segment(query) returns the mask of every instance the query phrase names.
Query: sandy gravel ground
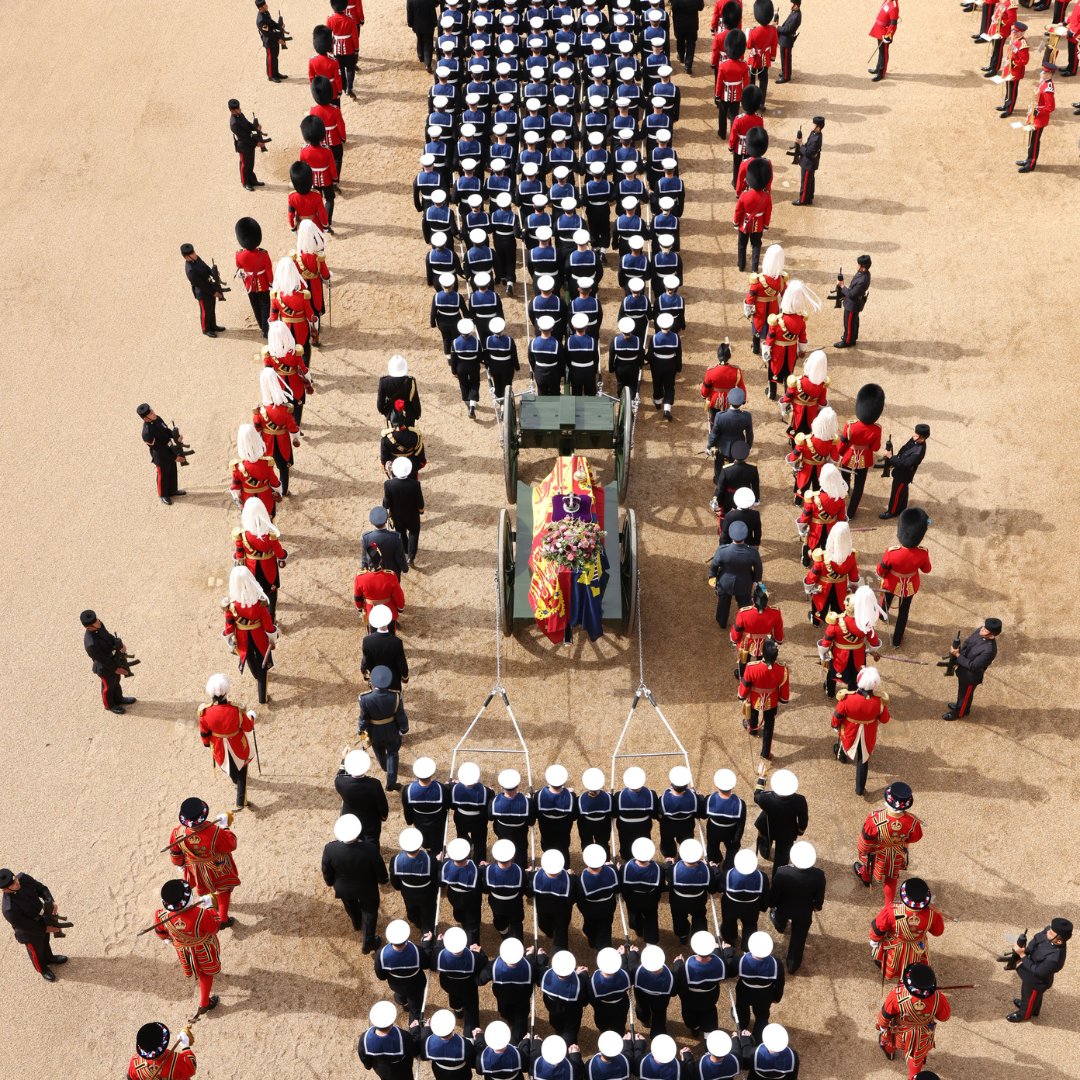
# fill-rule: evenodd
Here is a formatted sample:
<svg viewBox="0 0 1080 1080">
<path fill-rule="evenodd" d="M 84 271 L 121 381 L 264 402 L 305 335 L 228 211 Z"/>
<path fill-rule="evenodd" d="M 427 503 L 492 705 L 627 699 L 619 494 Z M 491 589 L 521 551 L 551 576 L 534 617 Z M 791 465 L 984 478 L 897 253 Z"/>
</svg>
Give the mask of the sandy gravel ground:
<svg viewBox="0 0 1080 1080">
<path fill-rule="evenodd" d="M 677 140 L 689 191 L 684 250 L 690 327 L 674 425 L 641 413 L 629 499 L 641 524 L 645 674 L 704 782 L 729 763 L 747 796 L 753 773 L 703 563 L 713 545 L 697 381 L 724 333 L 749 371 L 765 489 L 766 575 L 788 621 L 796 694 L 779 721 L 775 764 L 796 768 L 811 805 L 810 833 L 830 878 L 829 900 L 776 1018 L 789 1026 L 807 1077 L 900 1077 L 878 1052 L 871 1027 L 880 989 L 864 941 L 875 903 L 847 870 L 857 826 L 892 777 L 912 782 L 927 834 L 912 860 L 955 921 L 935 952 L 942 981 L 980 984 L 957 996 L 931 1063 L 944 1077 L 1055 1078 L 1076 1075 L 1076 962 L 1048 996 L 1040 1022 L 1018 1029 L 1002 1021 L 1016 988 L 992 961 L 1006 934 L 1074 911 L 1075 700 L 1077 522 L 1069 364 L 1080 324 L 1068 294 L 1078 277 L 1074 87 L 1065 79 L 1037 173 L 1016 176 L 1022 136 L 996 119 L 997 92 L 975 73 L 974 15 L 907 0 L 888 80 L 875 86 L 865 73 L 874 4 L 822 0 L 807 10 L 792 83 L 769 94 L 778 205 L 770 238 L 821 293 L 866 250 L 874 256 L 874 284 L 859 350 L 833 357 L 832 396 L 843 417 L 862 382 L 878 379 L 889 393 L 885 424 L 899 443 L 919 420 L 934 428 L 916 497 L 931 512 L 934 572 L 916 601 L 903 655 L 929 661 L 990 612 L 1006 621 L 999 657 L 967 723 L 940 722 L 948 687 L 935 667 L 882 663 L 896 718 L 882 734 L 864 801 L 835 761 L 802 595 L 781 427 L 750 358 L 734 256 L 728 154 L 715 138 L 707 65 L 689 81 Z M 182 798 L 197 792 L 223 810 L 232 793 L 197 741 L 194 716 L 206 676 L 231 664 L 218 633 L 235 514 L 226 493 L 231 437 L 257 399 L 256 333 L 241 293 L 219 310 L 229 332 L 214 342 L 199 336 L 177 249 L 184 240 L 230 267 L 235 218 L 255 213 L 275 259 L 287 250 L 287 171 L 309 101 L 304 75 L 309 28 L 325 13 L 315 0 L 290 0 L 284 12 L 297 43 L 282 58 L 289 83 L 267 85 L 248 2 L 143 11 L 103 0 L 80 6 L 75 30 L 57 31 L 55 8 L 8 0 L 0 66 L 9 129 L 4 156 L 9 352 L 6 422 L 0 430 L 0 496 L 7 562 L 0 613 L 6 660 L 0 861 L 45 879 L 76 922 L 58 984 L 42 983 L 5 930 L 0 947 L 9 990 L 0 1006 L 4 1073 L 114 1077 L 125 1067 L 138 1024 L 156 1017 L 178 1027 L 193 999 L 166 944 L 136 935 L 169 871 L 159 851 Z M 421 239 L 410 199 L 427 78 L 414 59 L 401 5 L 371 0 L 338 222 L 329 255 L 338 283 L 291 496 L 278 518 L 291 556 L 279 611 L 283 637 L 259 729 L 264 775 L 250 783 L 256 809 L 239 820 L 237 926 L 223 935 L 222 1008 L 197 1028 L 200 1076 L 355 1076 L 355 1040 L 380 989 L 317 869 L 337 809 L 330 785 L 342 748 L 354 738 L 360 632 L 349 595 L 359 530 L 379 488 L 374 383 L 391 351 L 404 351 L 422 382 L 430 457 L 421 568 L 406 581 L 412 736 L 403 756 L 447 756 L 494 679 L 492 583 L 496 516 L 504 500 L 495 422 L 487 403 L 469 424 L 427 322 Z M 638 679 L 636 640 L 614 636 L 562 650 L 522 634 L 504 653 L 504 678 L 538 770 L 550 761 L 606 767 Z M 123 719 L 102 713 L 76 616 L 90 605 L 145 658 L 128 689 L 140 699 Z M 133 407 L 143 398 L 181 425 L 198 452 L 183 478 L 190 494 L 169 510 L 156 501 Z M 276 138 L 258 167 L 268 186 L 252 196 L 237 185 L 224 101 L 236 94 Z M 815 208 L 791 208 L 796 175 L 782 153 L 798 125 L 820 110 L 829 118 Z M 856 536 L 862 565 L 869 568 L 894 535 L 887 526 Z M 647 710 L 639 710 L 634 749 L 666 749 Z M 830 309 L 811 321 L 812 343 L 837 339 L 840 317 Z M 876 525 L 886 487 L 872 480 L 858 524 Z M 541 476 L 546 457 L 525 454 L 525 477 Z M 482 738 L 506 739 L 497 714 Z"/>
</svg>

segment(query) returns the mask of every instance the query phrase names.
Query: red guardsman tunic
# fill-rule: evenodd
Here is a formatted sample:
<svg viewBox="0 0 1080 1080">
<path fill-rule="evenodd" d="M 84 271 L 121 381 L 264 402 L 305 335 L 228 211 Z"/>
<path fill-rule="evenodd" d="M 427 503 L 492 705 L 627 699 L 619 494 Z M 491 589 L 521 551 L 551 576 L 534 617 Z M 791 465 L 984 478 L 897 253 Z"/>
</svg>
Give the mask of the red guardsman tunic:
<svg viewBox="0 0 1080 1080">
<path fill-rule="evenodd" d="M 763 274 L 758 273 L 750 276 L 748 291 L 744 299 L 744 305 L 753 306 L 752 320 L 755 333 L 759 336 L 765 333 L 768 315 L 779 314 L 779 302 L 786 288 L 788 276 L 786 272 L 777 277 L 769 277 Z"/>
<path fill-rule="evenodd" d="M 279 577 L 279 561 L 284 562 L 288 556 L 278 538 L 269 533 L 262 537 L 236 528 L 233 533 L 235 543 L 234 560 L 237 564 L 244 564 L 265 591 L 276 589 Z"/>
<path fill-rule="evenodd" d="M 240 500 L 241 506 L 250 498 L 255 497 L 260 498 L 272 518 L 275 512 L 277 497 L 280 493 L 281 486 L 272 457 L 267 456 L 254 461 L 245 461 L 235 460 L 231 463 L 232 475 L 231 490 L 237 494 Z"/>
<path fill-rule="evenodd" d="M 812 552 L 813 564 L 805 579 L 806 586 L 816 586 L 818 591 L 810 593 L 811 605 L 820 617 L 824 617 L 824 611 L 831 610 L 838 612 L 843 610 L 849 587 L 856 587 L 859 579 L 857 560 L 857 552 L 853 551 L 843 563 L 838 565 L 827 559 L 824 549 L 818 548 Z"/>
<path fill-rule="evenodd" d="M 867 760 L 874 751 L 878 725 L 888 723 L 890 719 L 887 693 L 876 691 L 868 695 L 860 691 L 852 692 L 840 687 L 837 692 L 831 725 L 837 732 L 840 745 L 851 759 L 855 761 L 858 750 L 862 748 L 862 760 Z"/>
<path fill-rule="evenodd" d="M 127 1072 L 128 1080 L 189 1080 L 196 1075 L 196 1059 L 192 1050 L 186 1048 L 179 1051 L 168 1049 L 158 1058 L 151 1060 L 145 1059 L 137 1055 L 131 1058 Z"/>
<path fill-rule="evenodd" d="M 876 572 L 882 580 L 882 593 L 897 594 L 900 598 L 916 595 L 921 585 L 920 572 L 929 573 L 932 569 L 930 558 L 927 550 L 922 547 L 910 548 L 895 546 L 886 550 L 878 564 Z"/>
<path fill-rule="evenodd" d="M 204 746 L 212 749 L 213 760 L 217 766 L 228 772 L 228 760 L 232 760 L 238 768 L 242 768 L 254 758 L 254 750 L 246 734 L 254 730 L 254 721 L 245 709 L 230 702 L 201 705 L 198 711 L 200 737 Z"/>
<path fill-rule="evenodd" d="M 818 644 L 829 649 L 831 653 L 830 662 L 838 675 L 842 675 L 848 667 L 849 659 L 853 658 L 856 672 L 866 665 L 866 648 L 879 648 L 880 642 L 873 627 L 869 632 L 864 633 L 855 622 L 854 617 L 848 614 L 838 615 L 830 612 L 826 617 L 826 627 Z"/>
<path fill-rule="evenodd" d="M 287 403 L 282 405 L 273 404 L 259 406 L 253 411 L 252 422 L 256 429 L 263 436 L 266 454 L 272 456 L 275 450 L 275 440 L 277 452 L 281 459 L 291 465 L 293 460 L 293 450 L 291 436 L 299 432 L 299 427 L 294 418 L 292 405 Z"/>
<path fill-rule="evenodd" d="M 235 635 L 239 667 L 242 671 L 248 659 L 249 644 L 253 643 L 263 657 L 265 667 L 272 667 L 272 657 L 267 654 L 270 644 L 269 635 L 276 634 L 277 630 L 267 605 L 262 601 L 252 605 L 247 605 L 231 602 L 225 607 L 225 628 L 222 636 L 228 637 Z"/>
<path fill-rule="evenodd" d="M 778 608 L 767 606 L 761 613 L 753 605 L 740 608 L 730 629 L 730 640 L 738 649 L 740 661 L 745 662 L 749 656 L 760 659 L 762 646 L 765 640 L 770 637 L 779 644 L 784 641 L 784 630 L 782 614 Z"/>
</svg>

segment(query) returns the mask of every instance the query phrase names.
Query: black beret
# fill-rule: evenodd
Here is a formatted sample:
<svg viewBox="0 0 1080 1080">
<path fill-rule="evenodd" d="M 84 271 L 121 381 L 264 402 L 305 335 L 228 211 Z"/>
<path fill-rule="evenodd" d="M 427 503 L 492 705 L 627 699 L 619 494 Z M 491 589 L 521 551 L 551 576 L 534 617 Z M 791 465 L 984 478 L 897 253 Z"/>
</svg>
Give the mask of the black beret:
<svg viewBox="0 0 1080 1080">
<path fill-rule="evenodd" d="M 2 868 L 0 871 L 0 889 L 6 889 L 13 883 L 15 876 L 13 872 L 7 868 Z"/>
<path fill-rule="evenodd" d="M 152 410 L 151 406 L 145 402 L 138 405 L 136 410 L 137 414 L 140 418 L 145 418 Z"/>
<path fill-rule="evenodd" d="M 182 256 L 187 256 L 195 253 L 195 250 L 192 244 L 188 243 L 183 243 L 180 248 L 180 252 Z"/>
<path fill-rule="evenodd" d="M 1002 622 L 999 618 L 989 617 L 984 622 L 984 628 L 993 635 L 999 635 L 1002 631 Z"/>
<path fill-rule="evenodd" d="M 1068 941 L 1071 937 L 1073 929 L 1073 925 L 1071 921 L 1059 917 L 1051 920 L 1050 927 L 1053 932 L 1064 941 Z"/>
<path fill-rule="evenodd" d="M 230 110 L 233 109 L 240 109 L 240 103 L 237 99 L 233 98 L 228 100 L 227 106 Z"/>
<path fill-rule="evenodd" d="M 80 621 L 83 626 L 86 627 L 97 621 L 97 616 L 95 611 L 91 609 L 86 609 L 80 613 Z"/>
</svg>

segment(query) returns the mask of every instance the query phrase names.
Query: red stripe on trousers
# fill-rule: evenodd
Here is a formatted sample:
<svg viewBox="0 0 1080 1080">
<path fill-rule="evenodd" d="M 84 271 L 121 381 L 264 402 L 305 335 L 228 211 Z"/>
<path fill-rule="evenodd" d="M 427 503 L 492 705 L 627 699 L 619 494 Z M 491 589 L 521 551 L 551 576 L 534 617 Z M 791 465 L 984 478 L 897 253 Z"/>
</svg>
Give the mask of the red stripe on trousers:
<svg viewBox="0 0 1080 1080">
<path fill-rule="evenodd" d="M 881 47 L 882 51 L 882 58 L 881 75 L 884 76 L 887 71 L 889 55 L 889 44 L 882 43 Z"/>
<path fill-rule="evenodd" d="M 36 949 L 32 944 L 26 943 L 26 948 L 36 972 L 41 973 L 42 967 Z"/>
<path fill-rule="evenodd" d="M 270 48 L 265 48 L 266 58 L 266 63 L 267 77 L 272 79 L 273 73 L 273 67 L 272 54 Z"/>
<path fill-rule="evenodd" d="M 156 481 L 157 493 L 159 497 L 162 495 L 162 472 L 160 466 L 155 467 L 156 477 Z"/>
<path fill-rule="evenodd" d="M 1030 143 L 1030 148 L 1026 164 L 1029 169 L 1034 168 L 1038 158 L 1039 152 L 1039 146 L 1041 139 L 1042 129 L 1037 128 L 1032 133 Z"/>
<path fill-rule="evenodd" d="M 1030 994 L 1024 1014 L 1024 1020 L 1029 1020 L 1032 1015 L 1032 1010 L 1036 1001 L 1038 992 L 1034 990 Z"/>
<path fill-rule="evenodd" d="M 198 301 L 200 310 L 200 322 L 201 328 L 204 332 L 207 330 L 205 306 L 201 297 Z M 159 495 L 160 493 L 160 486 L 159 488 Z"/>
<path fill-rule="evenodd" d="M 898 505 L 900 497 L 907 485 L 906 483 L 901 483 L 897 485 L 896 493 L 893 502 L 890 506 L 889 511 L 891 513 L 896 513 L 896 506 Z"/>
<path fill-rule="evenodd" d="M 245 173 L 245 159 L 243 153 L 239 155 L 239 166 L 241 183 L 245 186 L 247 185 L 247 179 Z"/>
<path fill-rule="evenodd" d="M 966 716 L 969 710 L 975 685 L 971 684 L 966 689 L 963 697 L 959 704 L 957 715 L 960 717 Z"/>
<path fill-rule="evenodd" d="M 804 170 L 802 176 L 802 183 L 800 193 L 800 201 L 805 202 L 807 194 L 807 189 L 809 182 L 810 175 L 809 171 Z"/>
<path fill-rule="evenodd" d="M 845 322 L 844 340 L 847 345 L 854 344 L 853 337 L 853 329 L 852 324 L 854 316 L 854 312 L 845 312 L 844 318 Z"/>
</svg>

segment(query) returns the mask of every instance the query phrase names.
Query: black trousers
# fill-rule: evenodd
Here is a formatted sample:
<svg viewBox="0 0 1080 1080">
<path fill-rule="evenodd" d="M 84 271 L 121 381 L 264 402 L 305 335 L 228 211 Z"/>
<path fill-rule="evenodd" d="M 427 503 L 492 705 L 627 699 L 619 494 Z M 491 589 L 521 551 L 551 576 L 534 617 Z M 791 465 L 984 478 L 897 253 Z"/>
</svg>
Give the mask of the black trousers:
<svg viewBox="0 0 1080 1080">
<path fill-rule="evenodd" d="M 433 59 L 434 41 L 434 30 L 414 31 L 414 35 L 416 39 L 416 53 L 418 61 L 424 63 L 430 71 Z"/>
<path fill-rule="evenodd" d="M 286 496 L 289 492 L 289 476 L 292 463 L 282 453 L 278 445 L 278 441 L 275 437 L 272 455 L 281 481 L 282 495 Z M 264 584 L 264 588 L 270 601 L 272 615 L 276 614 L 276 588 L 270 589 Z M 255 577 L 260 578 L 259 572 Z"/>
<path fill-rule="evenodd" d="M 892 640 L 893 646 L 898 646 L 902 644 L 913 596 L 900 597 L 897 615 L 893 625 Z M 894 597 L 893 593 L 882 593 L 882 606 L 888 613 Z"/>
<path fill-rule="evenodd" d="M 370 948 L 374 946 L 379 910 L 377 899 L 374 906 L 366 906 L 358 899 L 341 897 L 341 902 L 352 923 L 353 930 L 363 934 L 363 948 Z"/>
<path fill-rule="evenodd" d="M 731 602 L 733 598 L 732 594 L 717 591 L 716 621 L 722 629 L 727 629 Z M 733 596 L 739 608 L 749 605 L 751 601 L 750 594 Z"/>
<path fill-rule="evenodd" d="M 615 902 L 593 903 L 585 901 L 580 904 L 583 920 L 583 932 L 590 946 L 597 951 L 603 948 L 612 947 L 612 928 L 615 912 Z"/>
<path fill-rule="evenodd" d="M 741 903 L 729 900 L 726 896 L 721 898 L 721 938 L 727 945 L 734 946 L 737 940 L 743 952 L 747 949 L 749 937 L 757 930 L 760 910 L 756 903 Z M 740 923 L 742 928 L 740 933 Z"/>
<path fill-rule="evenodd" d="M 762 239 L 762 232 L 747 233 L 740 230 L 738 236 L 738 268 L 741 273 L 746 270 L 746 258 L 748 241 L 751 249 L 751 266 L 752 272 L 758 272 Z"/>
<path fill-rule="evenodd" d="M 409 922 L 423 932 L 434 930 L 436 911 L 436 894 L 427 888 L 403 887 L 401 893 Z"/>
<path fill-rule="evenodd" d="M 673 366 L 658 367 L 654 365 L 650 368 L 653 388 L 652 395 L 654 405 L 672 406 L 674 402 L 676 383 L 676 373 Z"/>
<path fill-rule="evenodd" d="M 472 856 L 477 865 L 487 859 L 488 825 L 487 818 L 481 815 L 473 816 L 454 812 L 454 825 L 457 836 L 468 840 L 472 848 Z"/>
<path fill-rule="evenodd" d="M 678 854 L 678 848 L 682 841 L 692 838 L 694 834 L 694 818 L 678 819 L 662 818 L 659 825 L 661 854 L 666 857 L 676 858 Z"/>
<path fill-rule="evenodd" d="M 454 339 L 457 335 L 457 321 L 456 317 L 453 321 L 437 319 L 437 326 L 442 338 L 443 348 L 445 356 L 448 359 L 450 355 Z"/>
<path fill-rule="evenodd" d="M 539 931 L 552 940 L 552 953 L 568 949 L 568 935 L 572 912 L 572 904 L 568 901 L 534 901 Z"/>
<path fill-rule="evenodd" d="M 1013 79 L 1004 83 L 1004 98 L 1003 102 L 1005 115 L 1011 115 L 1015 107 L 1019 85 L 1019 80 Z"/>
<path fill-rule="evenodd" d="M 461 370 L 457 376 L 462 401 L 468 404 L 478 402 L 480 384 L 479 369 Z"/>
<path fill-rule="evenodd" d="M 197 297 L 200 315 L 200 329 L 205 333 L 216 329 L 216 296 L 211 293 L 205 296 Z"/>
<path fill-rule="evenodd" d="M 908 505 L 910 481 L 900 479 L 895 473 L 892 477 L 892 484 L 887 509 L 889 514 L 895 516 L 900 514 Z"/>
<path fill-rule="evenodd" d="M 801 168 L 799 202 L 804 205 L 811 205 L 815 194 L 816 172 L 815 168 L 804 168 Z"/>
<path fill-rule="evenodd" d="M 863 496 L 868 468 L 859 468 L 861 469 L 842 470 L 843 474 L 849 485 L 850 492 L 847 509 L 847 515 L 849 520 L 855 516 Z"/>
<path fill-rule="evenodd" d="M 481 902 L 481 895 L 478 889 L 465 894 L 449 891 L 448 896 L 455 921 L 460 927 L 466 931 L 470 945 L 478 943 L 482 919 Z"/>
<path fill-rule="evenodd" d="M 120 704 L 120 700 L 123 695 L 121 688 L 121 676 L 116 672 L 99 676 L 101 683 L 101 693 L 104 708 L 108 710 Z"/>
<path fill-rule="evenodd" d="M 344 93 L 352 97 L 358 61 L 358 54 L 354 53 L 349 55 L 339 56 L 337 58 L 341 75 L 341 80 Z"/>
<path fill-rule="evenodd" d="M 178 489 L 177 465 L 174 457 L 155 463 L 157 491 L 160 497 L 172 497 Z"/>
<path fill-rule="evenodd" d="M 516 1046 L 524 1037 L 527 1031 L 530 1018 L 532 994 L 531 987 L 517 988 L 510 985 L 497 985 L 493 988 L 498 1014 L 511 1028 L 511 1043 Z"/>
<path fill-rule="evenodd" d="M 582 1019 L 583 1005 L 545 998 L 545 1004 L 548 1011 L 550 1024 L 554 1032 L 559 1035 L 570 1045 L 578 1042 Z"/>
<path fill-rule="evenodd" d="M 761 91 L 762 101 L 763 107 L 766 100 L 769 82 L 769 68 L 766 67 L 758 71 L 751 71 L 751 84 L 756 84 Z"/>
<path fill-rule="evenodd" d="M 250 306 L 263 337 L 266 338 L 268 331 L 269 317 L 271 304 L 269 292 L 249 292 L 248 297 Z"/>
<path fill-rule="evenodd" d="M 605 207 L 586 207 L 586 219 L 591 238 L 592 246 L 600 251 L 611 247 L 612 234 L 609 208 Z"/>
<path fill-rule="evenodd" d="M 279 64 L 280 42 L 276 40 L 265 46 L 266 58 L 266 71 L 268 79 L 274 79 L 280 77 Z"/>
<path fill-rule="evenodd" d="M 880 39 L 878 45 L 878 52 L 876 64 L 874 69 L 875 73 L 884 76 L 887 72 L 889 53 L 889 45 L 884 39 Z"/>
<path fill-rule="evenodd" d="M 421 528 L 418 522 L 415 526 L 396 525 L 396 529 L 401 539 L 403 547 L 409 560 L 415 559 L 418 548 L 418 540 Z"/>
<path fill-rule="evenodd" d="M 970 681 L 963 669 L 958 667 L 956 673 L 958 684 L 957 691 L 955 715 L 959 718 L 965 717 L 969 713 L 976 684 Z"/>
<path fill-rule="evenodd" d="M 793 974 L 797 971 L 801 964 L 808 934 L 812 923 L 812 919 L 798 920 L 792 919 L 790 923 L 791 931 L 791 936 L 786 958 L 786 969 L 788 973 Z M 773 921 L 775 927 L 781 934 L 785 933 L 788 927 L 788 918 L 777 913 Z"/>
<path fill-rule="evenodd" d="M 630 1004 L 628 994 L 613 1002 L 593 1001 L 593 1011 L 596 1030 L 600 1032 L 611 1030 L 619 1032 L 627 1031 Z"/>
<path fill-rule="evenodd" d="M 792 47 L 779 46 L 780 72 L 780 79 L 785 82 L 790 81 L 792 76 Z"/>
<path fill-rule="evenodd" d="M 717 1009 L 716 1007 L 719 995 L 719 985 L 711 989 L 699 992 L 689 991 L 681 995 L 682 1013 L 685 1025 L 695 1031 L 708 1032 L 716 1029 L 718 1025 Z"/>
<path fill-rule="evenodd" d="M 329 146 L 337 168 L 339 182 L 342 175 L 343 155 L 343 143 Z"/>
<path fill-rule="evenodd" d="M 760 733 L 762 740 L 760 755 L 764 760 L 771 760 L 771 751 L 777 708 L 763 710 L 761 717 Z M 758 716 L 757 710 L 753 710 L 749 723 L 752 723 Z"/>
<path fill-rule="evenodd" d="M 1025 164 L 1028 169 L 1033 169 L 1037 163 L 1043 129 L 1039 128 L 1035 128 L 1029 134 L 1028 145 Z"/>
<path fill-rule="evenodd" d="M 246 791 L 248 775 L 248 765 L 238 767 L 230 755 L 228 760 L 228 775 L 235 785 L 236 793 L 235 807 L 242 808 L 246 803 Z"/>
<path fill-rule="evenodd" d="M 511 937 L 523 940 L 524 907 L 520 898 L 515 902 L 508 902 L 498 901 L 489 896 L 489 904 L 492 920 L 492 924 L 502 937 Z"/>
<path fill-rule="evenodd" d="M 684 62 L 687 74 L 691 74 L 696 50 L 697 32 L 676 33 L 677 51 L 678 60 Z"/>
<path fill-rule="evenodd" d="M 645 944 L 659 944 L 659 921 L 658 917 L 659 895 L 654 902 L 633 907 L 628 901 L 626 905 L 628 926 L 631 930 L 644 940 Z"/>
<path fill-rule="evenodd" d="M 990 58 L 984 71 L 992 71 L 996 73 L 1000 69 L 1001 63 L 1001 57 L 1004 43 L 1004 39 L 999 37 L 994 39 L 991 45 L 991 51 Z"/>
<path fill-rule="evenodd" d="M 760 1042 L 763 1029 L 768 1024 L 773 1001 L 771 989 L 763 990 L 748 989 L 740 980 L 735 986 L 735 1002 L 739 1028 L 743 1030 L 750 1029 L 754 1042 Z M 752 1010 L 755 1024 L 750 1028 L 750 1016 Z"/>
<path fill-rule="evenodd" d="M 729 102 L 719 101 L 716 104 L 718 116 L 718 135 L 722 138 L 726 138 L 728 133 L 728 127 L 729 121 L 733 120 L 738 114 L 740 104 L 736 101 Z"/>
<path fill-rule="evenodd" d="M 652 830 L 652 820 L 648 819 L 644 821 L 625 821 L 616 819 L 616 825 L 619 847 L 619 854 L 624 862 L 632 858 L 632 846 L 635 840 L 642 837 L 651 838 Z"/>
<path fill-rule="evenodd" d="M 255 174 L 254 164 L 256 149 L 254 146 L 250 150 L 242 151 L 238 151 L 240 179 L 241 185 L 247 188 L 255 185 L 257 178 Z"/>
<path fill-rule="evenodd" d="M 693 933 L 708 929 L 708 923 L 706 910 L 707 900 L 705 896 L 695 899 L 682 898 L 672 893 L 670 897 L 670 907 L 672 922 L 672 928 L 677 937 L 684 941 Z"/>
<path fill-rule="evenodd" d="M 736 838 L 737 825 L 728 825 L 718 826 L 707 820 L 706 825 L 706 857 L 709 862 L 721 864 L 725 871 L 733 866 L 734 856 L 739 849 L 739 844 Z M 721 858 L 721 844 L 725 850 Z"/>
<path fill-rule="evenodd" d="M 39 974 L 53 962 L 54 956 L 51 946 L 50 935 L 42 934 L 21 942 L 25 947 L 31 962 L 35 969 Z"/>
<path fill-rule="evenodd" d="M 322 195 L 325 203 L 328 225 L 328 227 L 332 227 L 333 223 L 334 209 L 336 196 L 335 195 L 334 186 L 329 186 L 316 188 Z"/>
<path fill-rule="evenodd" d="M 479 999 L 478 988 L 475 976 L 467 978 L 446 979 L 443 986 L 447 994 L 449 1004 L 452 1010 L 463 1012 L 462 1020 L 463 1030 L 470 1031 L 479 1026 Z"/>
<path fill-rule="evenodd" d="M 611 858 L 611 823 L 609 819 L 597 822 L 582 817 L 578 819 L 577 827 L 580 844 L 583 849 L 591 844 L 597 844 L 603 847 L 607 858 Z"/>
<path fill-rule="evenodd" d="M 616 369 L 617 390 L 617 394 L 620 395 L 624 387 L 630 390 L 631 401 L 638 396 L 641 371 L 640 367 L 630 368 L 621 367 Z"/>
<path fill-rule="evenodd" d="M 399 1005 L 404 1006 L 408 1009 L 410 1021 L 414 1019 L 420 1019 L 426 981 L 422 973 L 418 974 L 407 979 L 396 979 L 391 977 L 388 981 L 390 987 L 393 991 L 394 1001 Z"/>
<path fill-rule="evenodd" d="M 559 851 L 568 863 L 570 858 L 570 847 L 573 821 L 568 817 L 557 819 L 538 817 L 538 822 L 541 845 L 541 851 L 555 850 Z"/>
<path fill-rule="evenodd" d="M 512 284 L 516 282 L 517 251 L 516 243 L 511 239 L 504 240 L 500 238 L 496 238 L 493 245 L 493 276 L 496 284 Z"/>
<path fill-rule="evenodd" d="M 667 1034 L 667 1013 L 671 997 L 644 993 L 640 990 L 636 990 L 634 994 L 635 1014 L 641 1024 L 648 1027 L 650 1039 L 661 1034 Z"/>
<path fill-rule="evenodd" d="M 1042 998 L 1045 991 L 1036 987 L 1021 976 L 1020 1006 L 1019 1011 L 1025 1020 L 1040 1016 Z"/>
<path fill-rule="evenodd" d="M 860 312 L 854 309 L 850 310 L 845 308 L 843 312 L 843 330 L 842 339 L 845 345 L 852 346 L 856 344 L 859 336 L 860 320 Z"/>
</svg>

